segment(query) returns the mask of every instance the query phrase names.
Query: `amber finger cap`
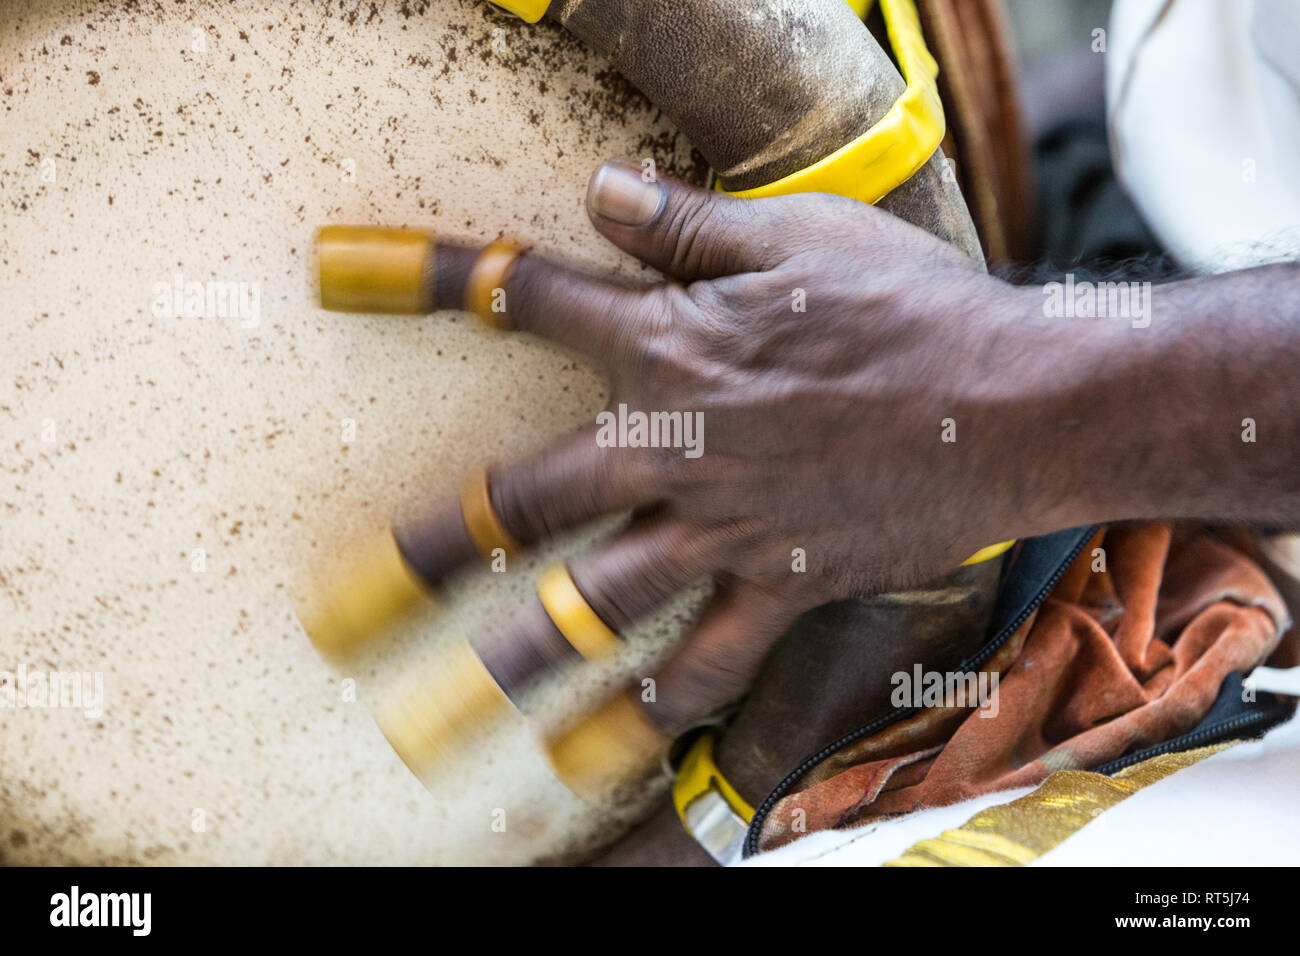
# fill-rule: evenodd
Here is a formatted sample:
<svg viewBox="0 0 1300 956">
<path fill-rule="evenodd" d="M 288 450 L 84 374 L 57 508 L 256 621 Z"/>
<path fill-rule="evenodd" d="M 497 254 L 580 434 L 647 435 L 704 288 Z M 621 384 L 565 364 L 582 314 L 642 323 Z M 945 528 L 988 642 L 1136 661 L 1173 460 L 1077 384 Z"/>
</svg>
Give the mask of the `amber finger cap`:
<svg viewBox="0 0 1300 956">
<path fill-rule="evenodd" d="M 327 310 L 359 313 L 426 314 L 434 309 L 435 246 L 434 235 L 425 231 L 364 226 L 325 226 L 317 233 L 316 242 L 320 305 Z"/>
</svg>

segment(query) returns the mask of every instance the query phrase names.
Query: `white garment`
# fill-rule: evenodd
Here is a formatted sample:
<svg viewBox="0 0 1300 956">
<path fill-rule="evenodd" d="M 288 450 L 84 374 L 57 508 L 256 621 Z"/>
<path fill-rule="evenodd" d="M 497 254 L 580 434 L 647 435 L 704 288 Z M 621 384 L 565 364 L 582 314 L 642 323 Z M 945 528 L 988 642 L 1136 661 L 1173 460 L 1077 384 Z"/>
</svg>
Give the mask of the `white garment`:
<svg viewBox="0 0 1300 956">
<path fill-rule="evenodd" d="M 922 810 L 898 818 L 869 824 L 856 829 L 823 831 L 808 835 L 784 847 L 752 857 L 740 865 L 759 866 L 877 866 L 900 855 L 918 841 L 936 836 L 945 830 L 959 827 L 982 809 L 1010 801 L 1031 792 L 1035 788 L 1022 788 L 982 796 L 953 806 Z"/>
<path fill-rule="evenodd" d="M 1032 864 L 1048 866 L 1200 866 L 1295 866 L 1300 854 L 1300 719 L 1294 718 L 1261 739 L 1240 744 L 1183 769 L 1143 789 L 1108 810 Z"/>
<path fill-rule="evenodd" d="M 1116 0 L 1107 37 L 1107 101 L 1113 160 L 1118 176 L 1161 242 L 1183 263 L 1201 272 L 1219 272 L 1300 255 L 1300 4 L 1294 0 Z"/>
<path fill-rule="evenodd" d="M 1260 740 L 1241 743 L 1145 787 L 1109 809 L 1031 864 L 1037 866 L 1257 865 L 1293 866 L 1300 857 L 1300 718 L 1294 718 Z M 945 830 L 960 827 L 984 808 L 1009 802 L 1033 791 L 1031 787 L 984 796 L 949 807 L 931 809 L 856 829 L 815 833 L 783 848 L 755 856 L 741 865 L 762 866 L 876 866 L 897 857 L 920 840 L 937 837 Z"/>
</svg>

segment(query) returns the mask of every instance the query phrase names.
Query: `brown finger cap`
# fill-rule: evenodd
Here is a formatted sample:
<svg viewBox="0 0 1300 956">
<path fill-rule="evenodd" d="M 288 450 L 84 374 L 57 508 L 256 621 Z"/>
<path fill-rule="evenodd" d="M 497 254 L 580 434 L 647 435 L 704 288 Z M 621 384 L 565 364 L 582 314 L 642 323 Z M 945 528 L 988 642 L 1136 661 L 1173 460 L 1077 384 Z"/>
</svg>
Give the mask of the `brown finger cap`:
<svg viewBox="0 0 1300 956">
<path fill-rule="evenodd" d="M 588 803 L 599 804 L 605 802 L 621 788 L 641 781 L 660 767 L 672 740 L 660 733 L 644 713 L 634 697 L 635 690 L 619 694 L 585 717 L 561 736 L 551 741 L 548 747 L 548 756 L 558 778 L 576 795 Z"/>
<path fill-rule="evenodd" d="M 326 226 L 317 233 L 316 242 L 320 305 L 327 310 L 360 313 L 423 314 L 433 311 L 435 292 L 435 243 L 433 234 L 425 231 L 362 226 Z"/>
</svg>

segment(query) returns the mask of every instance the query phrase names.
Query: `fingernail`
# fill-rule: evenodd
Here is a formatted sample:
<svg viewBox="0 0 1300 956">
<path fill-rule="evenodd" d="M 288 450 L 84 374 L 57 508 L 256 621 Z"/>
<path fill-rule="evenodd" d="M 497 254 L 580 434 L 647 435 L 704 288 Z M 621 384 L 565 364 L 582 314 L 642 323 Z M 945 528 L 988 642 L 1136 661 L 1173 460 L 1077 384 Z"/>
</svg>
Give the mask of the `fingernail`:
<svg viewBox="0 0 1300 956">
<path fill-rule="evenodd" d="M 587 198 L 588 208 L 592 213 L 625 225 L 644 225 L 656 216 L 663 202 L 664 190 L 657 182 L 643 180 L 641 173 L 624 165 L 606 162 L 599 168 L 590 181 Z"/>
</svg>

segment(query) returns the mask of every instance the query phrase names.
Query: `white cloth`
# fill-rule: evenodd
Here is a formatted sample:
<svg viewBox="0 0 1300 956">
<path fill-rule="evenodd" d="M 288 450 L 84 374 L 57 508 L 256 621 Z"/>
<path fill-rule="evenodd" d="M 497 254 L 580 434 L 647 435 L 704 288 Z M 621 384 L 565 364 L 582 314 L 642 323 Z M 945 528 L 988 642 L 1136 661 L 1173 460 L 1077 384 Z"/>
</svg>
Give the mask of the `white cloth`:
<svg viewBox="0 0 1300 956">
<path fill-rule="evenodd" d="M 981 809 L 1010 801 L 1031 792 L 1034 788 L 1022 788 L 983 796 L 956 805 L 923 810 L 898 818 L 870 824 L 856 829 L 827 831 L 811 834 L 779 849 L 752 857 L 740 865 L 757 866 L 877 866 L 900 855 L 919 840 L 934 837 L 945 830 L 959 827 Z"/>
<path fill-rule="evenodd" d="M 1115 171 L 1161 242 L 1183 263 L 1201 272 L 1218 272 L 1300 255 L 1300 4 L 1294 0 L 1117 0 L 1112 10 L 1107 41 L 1107 105 Z"/>
<path fill-rule="evenodd" d="M 1149 785 L 1108 810 L 1030 865 L 1038 866 L 1251 865 L 1295 865 L 1300 858 L 1300 719 L 1292 719 L 1260 740 L 1242 743 Z M 1028 788 L 988 795 L 953 806 L 922 811 L 900 818 L 852 830 L 815 833 L 783 848 L 755 856 L 741 865 L 760 866 L 875 866 L 897 857 L 915 843 L 960 826 L 986 807 L 1009 802 L 1033 791 Z"/>
<path fill-rule="evenodd" d="M 1055 866 L 1200 866 L 1295 866 L 1300 859 L 1300 719 L 1293 719 L 1259 740 L 1239 744 L 1183 769 L 1135 793 L 1107 811 L 1033 864 Z"/>
</svg>

